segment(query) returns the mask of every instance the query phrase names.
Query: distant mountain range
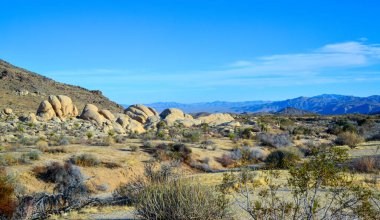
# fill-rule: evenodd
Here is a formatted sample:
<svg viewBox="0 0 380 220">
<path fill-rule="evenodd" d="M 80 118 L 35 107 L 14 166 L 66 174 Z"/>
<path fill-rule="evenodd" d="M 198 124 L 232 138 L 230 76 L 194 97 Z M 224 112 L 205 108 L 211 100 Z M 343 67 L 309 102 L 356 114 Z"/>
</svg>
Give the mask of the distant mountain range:
<svg viewBox="0 0 380 220">
<path fill-rule="evenodd" d="M 309 97 L 301 97 L 279 101 L 257 101 L 235 102 L 225 102 L 221 101 L 196 103 L 190 104 L 185 104 L 173 102 L 162 102 L 147 104 L 149 106 L 161 111 L 167 108 L 179 108 L 188 113 L 205 112 L 213 113 L 216 112 L 243 113 L 271 112 L 274 113 L 289 107 L 314 113 L 326 115 L 333 114 L 350 114 L 354 113 L 373 114 L 380 111 L 380 96 L 376 95 L 367 97 L 360 97 L 330 94 L 324 94 L 319 96 Z"/>
</svg>

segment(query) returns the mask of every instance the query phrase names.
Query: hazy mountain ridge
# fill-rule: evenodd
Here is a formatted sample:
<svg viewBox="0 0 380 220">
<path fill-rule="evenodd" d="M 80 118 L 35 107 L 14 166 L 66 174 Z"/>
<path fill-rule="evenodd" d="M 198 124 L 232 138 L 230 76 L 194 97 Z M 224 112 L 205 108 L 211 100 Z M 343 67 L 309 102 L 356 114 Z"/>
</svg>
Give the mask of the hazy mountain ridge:
<svg viewBox="0 0 380 220">
<path fill-rule="evenodd" d="M 146 105 L 155 109 L 160 112 L 168 108 L 178 108 L 182 110 L 187 113 L 210 112 L 208 113 L 223 112 L 234 112 L 239 113 L 239 111 L 235 111 L 230 107 L 242 107 L 256 105 L 270 103 L 267 101 L 255 101 L 233 102 L 219 101 L 215 101 L 213 102 L 203 102 L 186 104 L 182 103 L 174 102 L 158 102 L 147 104 Z M 125 104 L 125 107 L 130 106 Z"/>
<path fill-rule="evenodd" d="M 189 104 L 185 104 L 174 102 L 160 102 L 148 104 L 147 105 L 160 111 L 166 108 L 179 108 L 188 113 L 203 112 L 228 112 L 232 113 L 257 112 L 276 112 L 289 107 L 319 114 L 349 114 L 354 113 L 371 114 L 380 111 L 380 95 L 375 95 L 367 97 L 361 97 L 340 95 L 334 94 L 325 94 L 311 97 L 299 97 L 297 98 L 271 102 L 267 101 L 257 101 L 235 102 L 224 102 L 220 101 L 212 102 L 206 102 Z"/>
</svg>

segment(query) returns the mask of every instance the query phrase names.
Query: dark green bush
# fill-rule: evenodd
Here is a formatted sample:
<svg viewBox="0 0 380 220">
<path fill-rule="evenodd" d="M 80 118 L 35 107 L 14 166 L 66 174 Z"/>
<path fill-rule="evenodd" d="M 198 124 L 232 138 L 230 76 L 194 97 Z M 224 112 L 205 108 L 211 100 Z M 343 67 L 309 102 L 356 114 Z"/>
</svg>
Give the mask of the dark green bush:
<svg viewBox="0 0 380 220">
<path fill-rule="evenodd" d="M 276 168 L 283 169 L 288 168 L 296 164 L 296 162 L 300 159 L 298 155 L 292 152 L 285 150 L 276 150 L 272 152 L 271 152 L 266 159 L 265 162 L 267 165 L 268 166 L 272 168 Z"/>
</svg>

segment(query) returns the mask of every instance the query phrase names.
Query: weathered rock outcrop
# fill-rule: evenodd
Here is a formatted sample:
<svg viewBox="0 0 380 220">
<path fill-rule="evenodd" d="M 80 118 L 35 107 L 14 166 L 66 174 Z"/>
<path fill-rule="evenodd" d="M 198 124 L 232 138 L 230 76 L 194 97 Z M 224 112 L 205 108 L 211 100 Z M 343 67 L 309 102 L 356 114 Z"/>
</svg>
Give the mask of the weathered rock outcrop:
<svg viewBox="0 0 380 220">
<path fill-rule="evenodd" d="M 158 112 L 152 108 L 139 104 L 135 104 L 137 105 L 131 105 L 123 112 L 131 118 L 143 124 L 147 121 L 149 117 L 157 117 L 158 119 L 159 115 Z"/>
<path fill-rule="evenodd" d="M 4 110 L 3 108 L 3 113 L 7 115 L 9 115 L 13 113 L 13 110 L 10 108 L 5 108 Z"/>
<path fill-rule="evenodd" d="M 212 126 L 215 126 L 224 124 L 229 123 L 235 120 L 231 115 L 222 113 L 218 113 L 216 114 L 212 114 L 207 116 L 203 116 L 196 119 L 199 121 L 201 122 L 199 123 L 206 123 Z"/>
<path fill-rule="evenodd" d="M 99 113 L 99 108 L 92 104 L 86 104 L 80 116 L 81 119 L 92 121 L 96 122 L 98 125 L 102 125 L 107 120 L 103 115 Z"/>
<path fill-rule="evenodd" d="M 146 131 L 141 123 L 133 119 L 129 116 L 124 114 L 120 114 L 117 118 L 116 121 L 118 123 L 125 129 L 130 132 L 137 133 L 143 133 Z"/>
<path fill-rule="evenodd" d="M 160 115 L 163 121 L 164 120 L 168 126 L 172 126 L 176 123 L 178 123 L 182 124 L 187 127 L 190 127 L 197 124 L 200 124 L 198 120 L 194 120 L 192 116 L 188 114 L 185 114 L 182 110 L 175 108 L 168 108 L 170 109 L 165 109 Z"/>
<path fill-rule="evenodd" d="M 42 101 L 37 111 L 37 115 L 41 117 L 45 121 L 53 119 L 54 117 L 58 117 L 60 120 L 64 120 L 71 117 L 76 117 L 78 114 L 78 109 L 73 103 L 70 97 L 62 95 L 54 96 L 56 95 L 50 95 L 47 100 Z"/>
</svg>

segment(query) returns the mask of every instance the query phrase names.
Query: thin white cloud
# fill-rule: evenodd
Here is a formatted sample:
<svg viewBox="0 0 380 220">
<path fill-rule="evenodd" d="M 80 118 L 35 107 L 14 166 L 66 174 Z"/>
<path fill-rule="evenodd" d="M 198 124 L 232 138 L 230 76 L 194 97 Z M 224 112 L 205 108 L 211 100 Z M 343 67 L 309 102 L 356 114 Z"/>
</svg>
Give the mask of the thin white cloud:
<svg viewBox="0 0 380 220">
<path fill-rule="evenodd" d="M 165 89 L 180 87 L 189 88 L 197 88 L 201 89 L 210 86 L 216 87 L 221 86 L 282 86 L 335 83 L 342 83 L 354 81 L 378 81 L 380 76 L 379 72 L 368 69 L 374 65 L 380 64 L 380 45 L 376 44 L 367 44 L 363 41 L 358 42 L 352 41 L 326 45 L 306 53 L 282 54 L 277 54 L 269 56 L 258 57 L 252 60 L 240 60 L 233 62 L 222 68 L 211 71 L 183 72 L 169 74 L 145 71 L 136 71 L 116 69 L 107 69 L 101 68 L 89 70 L 63 71 L 53 71 L 49 76 L 65 81 L 65 76 L 69 81 L 75 74 L 76 82 L 88 84 L 92 82 L 97 83 L 101 83 L 106 86 L 113 86 L 127 88 L 131 86 L 141 85 L 149 90 L 149 85 L 157 84 L 165 85 Z"/>
</svg>

